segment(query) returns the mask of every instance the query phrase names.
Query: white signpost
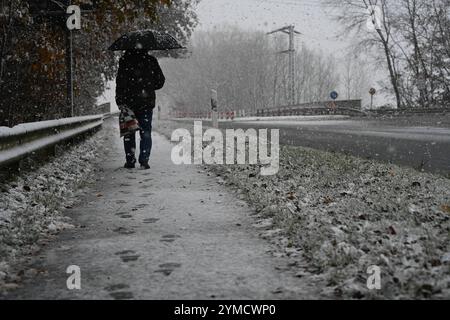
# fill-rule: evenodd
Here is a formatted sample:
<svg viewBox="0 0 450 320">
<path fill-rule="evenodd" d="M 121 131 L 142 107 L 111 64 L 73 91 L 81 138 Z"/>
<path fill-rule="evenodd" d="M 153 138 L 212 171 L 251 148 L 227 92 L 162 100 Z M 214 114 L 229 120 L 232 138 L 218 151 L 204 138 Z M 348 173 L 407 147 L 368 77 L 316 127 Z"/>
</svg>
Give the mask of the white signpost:
<svg viewBox="0 0 450 320">
<path fill-rule="evenodd" d="M 373 107 L 373 102 L 374 96 L 377 92 L 375 88 L 371 88 L 369 91 L 369 93 L 371 96 L 371 104 L 370 108 L 372 111 Z"/>
<path fill-rule="evenodd" d="M 211 100 L 212 118 L 212 127 L 217 129 L 218 127 L 218 97 L 217 90 L 213 89 L 211 91 Z"/>
</svg>

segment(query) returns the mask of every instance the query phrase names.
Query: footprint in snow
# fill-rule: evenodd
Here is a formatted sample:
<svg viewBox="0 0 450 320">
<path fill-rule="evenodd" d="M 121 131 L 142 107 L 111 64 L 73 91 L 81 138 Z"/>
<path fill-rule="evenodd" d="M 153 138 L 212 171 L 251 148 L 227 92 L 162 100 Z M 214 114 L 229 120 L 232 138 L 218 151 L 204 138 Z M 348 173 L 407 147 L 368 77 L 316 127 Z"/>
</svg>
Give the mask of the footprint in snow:
<svg viewBox="0 0 450 320">
<path fill-rule="evenodd" d="M 130 235 L 135 233 L 135 231 L 128 229 L 127 229 L 123 227 L 120 227 L 114 230 L 113 231 L 122 235 Z"/>
<path fill-rule="evenodd" d="M 160 241 L 161 242 L 166 242 L 171 243 L 175 241 L 176 239 L 181 238 L 181 236 L 175 235 L 164 235 Z"/>
<path fill-rule="evenodd" d="M 165 263 L 167 264 L 163 264 L 159 265 L 160 269 L 156 270 L 155 273 L 161 273 L 165 275 L 166 276 L 170 276 L 174 271 L 182 266 L 181 264 L 177 263 Z"/>
<path fill-rule="evenodd" d="M 112 292 L 114 293 L 110 293 L 110 295 L 113 299 L 118 300 L 130 300 L 134 298 L 134 297 L 133 293 L 129 292 Z"/>
<path fill-rule="evenodd" d="M 151 218 L 143 220 L 143 223 L 146 224 L 153 224 L 159 221 L 159 219 L 155 218 Z"/>
</svg>

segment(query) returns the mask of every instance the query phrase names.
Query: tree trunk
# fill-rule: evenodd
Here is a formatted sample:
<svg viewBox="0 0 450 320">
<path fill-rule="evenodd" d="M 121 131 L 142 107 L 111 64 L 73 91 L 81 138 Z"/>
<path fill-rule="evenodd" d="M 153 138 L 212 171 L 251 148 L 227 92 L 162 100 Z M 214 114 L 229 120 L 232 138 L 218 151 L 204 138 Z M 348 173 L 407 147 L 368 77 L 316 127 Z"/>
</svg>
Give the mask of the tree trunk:
<svg viewBox="0 0 450 320">
<path fill-rule="evenodd" d="M 378 33 L 381 39 L 384 49 L 390 75 L 391 84 L 392 84 L 396 99 L 397 107 L 399 109 L 401 109 L 402 105 L 401 104 L 401 99 L 400 90 L 398 84 L 398 79 L 397 74 L 394 69 L 393 63 L 388 43 L 381 30 L 377 30 Z"/>
<path fill-rule="evenodd" d="M 13 7 L 12 0 L 10 0 L 8 6 L 8 16 L 7 21 L 4 25 L 3 28 L 3 32 L 1 41 L 0 56 L 0 85 L 1 85 L 3 77 L 5 65 L 6 44 L 8 40 L 9 33 L 12 26 Z"/>
</svg>

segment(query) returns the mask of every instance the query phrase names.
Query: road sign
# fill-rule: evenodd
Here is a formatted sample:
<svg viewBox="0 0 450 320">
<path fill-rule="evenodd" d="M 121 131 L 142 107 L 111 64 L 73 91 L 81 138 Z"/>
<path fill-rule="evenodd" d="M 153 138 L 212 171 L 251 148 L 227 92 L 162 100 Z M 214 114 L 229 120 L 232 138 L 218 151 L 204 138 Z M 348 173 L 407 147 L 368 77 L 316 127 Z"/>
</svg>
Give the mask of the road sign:
<svg viewBox="0 0 450 320">
<path fill-rule="evenodd" d="M 336 91 L 332 91 L 330 95 L 331 99 L 336 100 L 339 96 L 339 95 Z"/>
</svg>

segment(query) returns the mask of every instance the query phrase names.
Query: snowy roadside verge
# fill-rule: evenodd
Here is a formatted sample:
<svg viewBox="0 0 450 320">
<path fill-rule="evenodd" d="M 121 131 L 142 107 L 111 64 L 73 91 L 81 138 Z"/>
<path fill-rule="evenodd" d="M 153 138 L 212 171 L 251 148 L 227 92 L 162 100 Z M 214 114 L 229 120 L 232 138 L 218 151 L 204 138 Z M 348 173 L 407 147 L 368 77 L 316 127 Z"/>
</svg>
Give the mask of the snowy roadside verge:
<svg viewBox="0 0 450 320">
<path fill-rule="evenodd" d="M 237 190 L 242 197 L 253 206 L 266 227 L 270 227 L 265 236 L 278 243 L 282 251 L 288 256 L 297 251 L 308 262 L 307 266 L 299 267 L 298 276 L 311 278 L 319 284 L 325 297 L 352 299 L 450 299 L 450 180 L 442 176 L 423 173 L 407 168 L 365 160 L 354 157 L 298 147 L 282 147 L 280 153 L 280 173 L 272 177 L 261 177 L 257 166 L 211 166 L 205 167 L 219 177 L 223 183 Z M 367 287 L 367 268 L 374 264 L 382 269 L 382 290 L 369 291 Z M 192 125 L 164 121 L 157 126 L 157 130 L 169 138 L 174 129 L 181 127 L 192 130 Z"/>
<path fill-rule="evenodd" d="M 99 156 L 104 148 L 108 130 L 105 128 L 82 142 L 71 147 L 60 156 L 47 162 L 34 171 L 24 173 L 7 182 L 0 182 L 0 293 L 5 290 L 17 288 L 22 274 L 41 272 L 37 270 L 21 270 L 26 264 L 27 257 L 38 252 L 52 236 L 65 229 L 74 228 L 69 218 L 63 215 L 63 211 L 74 206 L 76 202 L 76 196 L 94 180 Z"/>
</svg>

